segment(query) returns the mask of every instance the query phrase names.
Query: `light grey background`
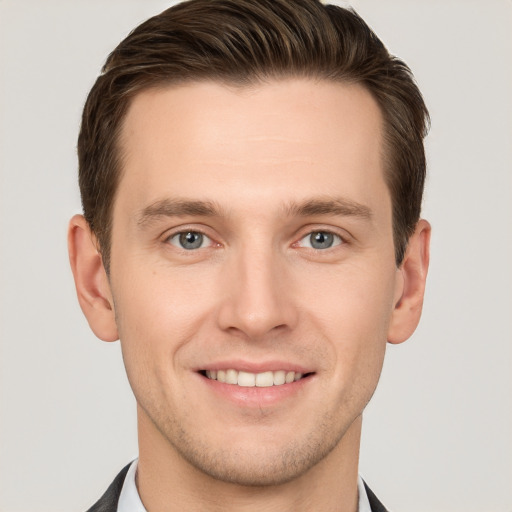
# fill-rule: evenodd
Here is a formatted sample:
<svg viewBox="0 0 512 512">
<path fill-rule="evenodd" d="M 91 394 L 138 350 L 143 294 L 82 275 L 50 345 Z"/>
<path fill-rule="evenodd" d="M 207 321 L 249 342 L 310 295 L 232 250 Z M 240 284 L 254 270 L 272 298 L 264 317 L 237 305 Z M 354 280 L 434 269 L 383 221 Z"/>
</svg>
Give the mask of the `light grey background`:
<svg viewBox="0 0 512 512">
<path fill-rule="evenodd" d="M 390 48 L 413 68 L 434 119 L 427 146 L 430 174 L 423 215 L 433 223 L 432 262 L 422 324 L 409 342 L 389 349 L 380 386 L 365 416 L 360 471 L 384 503 L 395 512 L 512 511 L 512 45 L 512 1 L 438 0 L 431 1 L 357 0 L 352 3 Z M 161 0 L 58 1 L 0 0 L 0 335 L 0 512 L 84 511 L 101 494 L 118 470 L 137 454 L 134 402 L 124 372 L 118 343 L 105 344 L 95 339 L 78 308 L 68 264 L 65 239 L 68 218 L 80 209 L 76 180 L 75 146 L 82 104 L 108 52 L 138 23 L 169 5 Z"/>
</svg>

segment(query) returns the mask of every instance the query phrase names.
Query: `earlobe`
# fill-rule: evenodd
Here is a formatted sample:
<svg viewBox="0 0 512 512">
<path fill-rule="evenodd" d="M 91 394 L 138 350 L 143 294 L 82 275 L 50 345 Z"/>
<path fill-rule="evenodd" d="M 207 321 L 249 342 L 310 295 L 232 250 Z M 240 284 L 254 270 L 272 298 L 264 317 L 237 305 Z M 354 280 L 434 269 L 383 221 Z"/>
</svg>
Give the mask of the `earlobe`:
<svg viewBox="0 0 512 512">
<path fill-rule="evenodd" d="M 388 342 L 395 344 L 404 342 L 412 335 L 420 320 L 422 308 L 429 262 L 429 251 L 431 227 L 427 221 L 422 219 L 418 222 L 415 231 L 409 240 L 407 250 L 403 261 L 397 273 L 395 304 L 388 332 Z"/>
<path fill-rule="evenodd" d="M 87 319 L 90 326 L 96 336 L 104 341 L 116 341 L 118 337 L 114 308 L 110 286 L 97 245 L 95 237 L 91 231 L 87 222 L 82 215 L 75 215 L 69 223 L 68 236 L 68 248 L 71 267 L 73 273 L 78 299 L 82 310 Z"/>
</svg>

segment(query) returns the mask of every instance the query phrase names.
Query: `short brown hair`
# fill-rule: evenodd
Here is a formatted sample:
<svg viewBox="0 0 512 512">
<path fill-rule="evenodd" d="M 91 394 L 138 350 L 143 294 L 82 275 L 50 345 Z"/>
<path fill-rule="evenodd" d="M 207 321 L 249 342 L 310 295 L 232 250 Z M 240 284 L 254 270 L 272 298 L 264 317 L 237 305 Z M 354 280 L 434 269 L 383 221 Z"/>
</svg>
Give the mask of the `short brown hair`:
<svg viewBox="0 0 512 512">
<path fill-rule="evenodd" d="M 190 0 L 176 5 L 151 18 L 132 31 L 109 56 L 86 101 L 78 140 L 79 182 L 85 218 L 98 239 L 105 267 L 109 271 L 112 207 L 121 174 L 122 158 L 118 142 L 123 120 L 131 100 L 136 94 L 151 87 L 208 79 L 242 86 L 274 78 L 303 77 L 361 84 L 370 92 L 379 104 L 385 123 L 385 177 L 392 201 L 395 256 L 397 265 L 401 264 L 409 238 L 419 218 L 425 178 L 426 164 L 423 143 L 429 124 L 428 111 L 411 72 L 405 63 L 389 54 L 383 44 L 354 10 L 323 4 L 318 0 Z"/>
</svg>

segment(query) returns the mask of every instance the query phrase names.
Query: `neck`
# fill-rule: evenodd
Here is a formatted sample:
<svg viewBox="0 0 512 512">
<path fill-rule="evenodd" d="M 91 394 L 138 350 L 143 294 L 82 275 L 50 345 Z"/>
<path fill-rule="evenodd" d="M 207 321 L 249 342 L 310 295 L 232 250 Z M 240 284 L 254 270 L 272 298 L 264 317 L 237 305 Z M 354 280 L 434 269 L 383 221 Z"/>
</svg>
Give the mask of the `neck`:
<svg viewBox="0 0 512 512">
<path fill-rule="evenodd" d="M 358 417 L 347 430 L 344 436 L 332 451 L 318 463 L 299 476 L 283 484 L 268 486 L 244 486 L 218 480 L 198 469 L 184 459 L 158 430 L 139 407 L 138 414 L 139 440 L 139 460 L 137 478 L 137 485 L 142 502 L 148 512 L 170 512 L 186 510 L 228 511 L 244 512 L 257 511 L 303 512 L 313 510 L 321 510 L 327 512 L 356 512 L 358 499 L 357 488 L 359 448 L 362 419 Z"/>
</svg>

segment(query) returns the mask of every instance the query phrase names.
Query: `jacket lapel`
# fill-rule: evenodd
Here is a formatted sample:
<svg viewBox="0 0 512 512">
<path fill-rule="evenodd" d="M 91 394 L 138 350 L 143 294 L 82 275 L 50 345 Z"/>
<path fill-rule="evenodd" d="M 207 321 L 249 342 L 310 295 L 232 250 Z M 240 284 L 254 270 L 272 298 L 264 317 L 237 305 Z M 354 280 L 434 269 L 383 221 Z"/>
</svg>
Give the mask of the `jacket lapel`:
<svg viewBox="0 0 512 512">
<path fill-rule="evenodd" d="M 372 512 L 388 512 L 387 510 L 372 491 L 367 485 L 365 481 L 364 483 L 365 487 L 368 498 L 368 500 L 370 504 Z"/>
<path fill-rule="evenodd" d="M 119 498 L 125 478 L 131 463 L 130 463 L 121 470 L 104 494 L 87 512 L 116 512 Z"/>
</svg>

